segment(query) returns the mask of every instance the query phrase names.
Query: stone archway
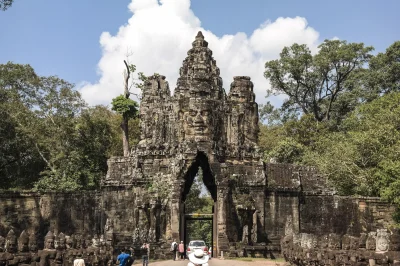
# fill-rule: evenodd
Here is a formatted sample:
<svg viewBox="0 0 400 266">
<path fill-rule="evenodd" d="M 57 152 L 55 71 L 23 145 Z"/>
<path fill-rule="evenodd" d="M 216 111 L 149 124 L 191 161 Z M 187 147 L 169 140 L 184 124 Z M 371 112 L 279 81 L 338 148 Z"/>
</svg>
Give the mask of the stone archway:
<svg viewBox="0 0 400 266">
<path fill-rule="evenodd" d="M 217 230 L 217 187 L 213 173 L 212 173 L 208 159 L 204 152 L 198 152 L 194 160 L 184 175 L 181 189 L 180 206 L 180 221 L 179 232 L 180 240 L 183 240 L 186 245 L 189 241 L 188 237 L 187 226 L 188 220 L 207 220 L 211 221 L 212 227 L 212 232 L 210 232 L 212 237 L 211 243 L 208 244 L 212 246 L 212 253 L 214 257 L 217 253 L 217 237 L 218 239 Z M 212 214 L 196 213 L 188 213 L 186 206 L 186 198 L 189 193 L 194 181 L 197 174 L 201 167 L 203 174 L 203 183 L 209 192 L 214 203 L 212 209 Z"/>
</svg>

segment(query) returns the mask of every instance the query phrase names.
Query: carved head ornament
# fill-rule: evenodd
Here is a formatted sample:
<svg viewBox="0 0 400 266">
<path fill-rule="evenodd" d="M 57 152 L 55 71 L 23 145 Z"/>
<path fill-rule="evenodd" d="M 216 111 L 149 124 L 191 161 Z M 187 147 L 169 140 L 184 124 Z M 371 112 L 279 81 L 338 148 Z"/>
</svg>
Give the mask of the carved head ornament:
<svg viewBox="0 0 400 266">
<path fill-rule="evenodd" d="M 55 239 L 54 234 L 50 231 L 46 234 L 45 239 L 45 241 L 44 246 L 45 244 L 45 249 L 54 249 L 54 241 Z"/>
<path fill-rule="evenodd" d="M 21 252 L 25 252 L 29 250 L 29 236 L 25 231 L 22 231 L 18 240 L 18 251 Z"/>
</svg>

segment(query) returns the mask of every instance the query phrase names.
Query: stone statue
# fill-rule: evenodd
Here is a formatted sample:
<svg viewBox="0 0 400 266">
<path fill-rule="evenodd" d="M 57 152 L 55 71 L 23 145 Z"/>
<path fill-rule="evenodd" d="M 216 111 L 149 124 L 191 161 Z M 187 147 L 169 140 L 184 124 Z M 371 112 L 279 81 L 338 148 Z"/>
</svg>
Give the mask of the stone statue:
<svg viewBox="0 0 400 266">
<path fill-rule="evenodd" d="M 292 235 L 293 233 L 293 225 L 292 216 L 290 215 L 288 215 L 286 219 L 285 228 L 285 236 L 288 235 Z"/>
<path fill-rule="evenodd" d="M 242 242 L 244 245 L 248 245 L 249 232 L 248 231 L 248 225 L 244 225 L 243 228 Z"/>
<path fill-rule="evenodd" d="M 39 263 L 40 258 L 38 255 L 38 250 L 37 239 L 35 233 L 33 233 L 29 235 L 29 248 L 31 259 L 31 266 L 37 266 Z"/>
<path fill-rule="evenodd" d="M 253 244 L 256 243 L 257 243 L 258 239 L 257 240 L 258 234 L 257 222 L 258 214 L 256 210 L 253 215 L 253 223 L 251 231 L 251 239 Z"/>
<path fill-rule="evenodd" d="M 45 238 L 44 249 L 47 250 L 53 250 L 55 249 L 54 246 L 55 237 L 53 233 L 50 231 L 46 234 Z"/>
<path fill-rule="evenodd" d="M 100 246 L 105 246 L 106 241 L 103 234 L 100 236 L 99 242 Z"/>
<path fill-rule="evenodd" d="M 132 237 L 133 243 L 135 244 L 139 244 L 140 242 L 140 233 L 139 228 L 136 228 Z"/>
<path fill-rule="evenodd" d="M 58 249 L 61 250 L 65 250 L 66 248 L 66 238 L 65 233 L 64 235 L 61 231 L 60 234 L 58 236 L 59 241 L 58 246 L 57 250 Z"/>
<path fill-rule="evenodd" d="M 379 229 L 377 230 L 376 243 L 376 251 L 379 252 L 385 252 L 389 250 L 389 235 L 387 231 L 387 229 Z"/>
<path fill-rule="evenodd" d="M 104 229 L 106 232 L 114 230 L 113 229 L 113 227 L 112 222 L 110 218 L 107 218 L 106 221 L 104 228 Z"/>
<path fill-rule="evenodd" d="M 376 248 L 376 232 L 369 232 L 368 235 L 366 242 L 366 249 L 369 250 L 374 250 L 375 252 Z"/>
<path fill-rule="evenodd" d="M 94 247 L 98 248 L 100 245 L 99 239 L 97 235 L 95 234 L 92 239 L 92 247 Z"/>
<path fill-rule="evenodd" d="M 6 252 L 12 253 L 16 253 L 17 249 L 17 237 L 15 235 L 14 231 L 11 229 L 8 233 L 6 239 L 6 244 L 5 246 Z"/>
<path fill-rule="evenodd" d="M 56 258 L 57 253 L 54 247 L 55 235 L 50 231 L 46 234 L 44 244 L 44 249 L 39 251 L 38 254 L 40 258 L 39 265 L 40 266 L 54 266 L 51 264 L 53 264 Z"/>
<path fill-rule="evenodd" d="M 156 242 L 156 235 L 154 227 L 153 229 L 150 229 L 148 235 L 148 242 L 152 243 Z"/>
<path fill-rule="evenodd" d="M 29 237 L 27 233 L 23 230 L 20 235 L 20 236 L 18 240 L 18 251 L 21 252 L 27 252 L 29 249 Z"/>
</svg>

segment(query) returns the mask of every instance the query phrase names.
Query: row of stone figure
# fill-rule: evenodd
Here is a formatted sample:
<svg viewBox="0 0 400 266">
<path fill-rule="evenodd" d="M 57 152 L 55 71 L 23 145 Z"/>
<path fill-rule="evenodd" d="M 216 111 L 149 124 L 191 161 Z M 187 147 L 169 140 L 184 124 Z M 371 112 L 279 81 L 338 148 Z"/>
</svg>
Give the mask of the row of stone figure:
<svg viewBox="0 0 400 266">
<path fill-rule="evenodd" d="M 38 242 L 35 234 L 27 234 L 24 230 L 20 235 L 18 239 L 11 229 L 5 238 L 0 235 L 0 266 L 11 266 L 24 265 L 39 266 L 72 265 L 75 258 L 79 257 L 84 258 L 88 265 L 104 265 L 112 263 L 113 250 L 112 245 L 112 239 L 94 236 L 91 240 L 82 238 L 81 236 L 67 236 L 62 233 L 55 235 L 50 231 L 44 238 L 44 248 L 39 250 L 38 246 Z"/>
<path fill-rule="evenodd" d="M 55 249 L 59 250 L 70 249 L 74 249 L 99 248 L 103 246 L 111 246 L 113 239 L 113 233 L 99 236 L 95 235 L 92 237 L 83 237 L 79 234 L 70 236 L 60 233 L 57 235 L 53 234 L 53 232 L 49 231 L 44 238 L 44 242 L 38 242 L 36 233 L 29 234 L 24 231 L 23 230 L 18 238 L 13 230 L 10 230 L 5 238 L 0 235 L 0 252 L 6 252 L 13 253 L 17 252 L 37 251 L 39 248 L 39 244 L 44 243 L 44 249 Z"/>
<path fill-rule="evenodd" d="M 400 231 L 396 229 L 391 231 L 384 229 L 378 229 L 377 232 L 371 232 L 367 234 L 363 233 L 358 237 L 347 235 L 339 236 L 341 235 L 333 234 L 319 236 L 304 233 L 288 235 L 283 238 L 281 242 L 281 246 L 282 256 L 293 265 L 393 265 L 400 266 Z"/>
</svg>

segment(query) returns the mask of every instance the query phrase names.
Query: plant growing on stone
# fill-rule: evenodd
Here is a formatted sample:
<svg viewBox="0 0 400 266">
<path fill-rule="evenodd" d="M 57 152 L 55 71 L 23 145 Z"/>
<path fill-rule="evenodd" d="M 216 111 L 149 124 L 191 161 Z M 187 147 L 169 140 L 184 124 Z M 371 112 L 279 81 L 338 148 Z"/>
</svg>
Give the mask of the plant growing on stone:
<svg viewBox="0 0 400 266">
<path fill-rule="evenodd" d="M 130 85 L 129 82 L 131 77 L 131 73 L 134 73 L 136 70 L 136 66 L 132 64 L 129 64 L 125 59 L 124 62 L 126 68 L 124 72 L 124 94 L 112 99 L 112 110 L 113 110 L 122 115 L 122 121 L 120 126 L 122 130 L 123 146 L 124 156 L 129 156 L 129 139 L 128 128 L 129 118 L 133 118 L 136 116 L 138 109 L 138 104 L 134 101 L 129 98 L 131 93 L 130 89 L 134 86 L 138 87 L 143 85 L 139 83 L 132 81 Z M 145 77 L 143 73 L 139 72 L 139 79 L 145 82 Z"/>
</svg>

